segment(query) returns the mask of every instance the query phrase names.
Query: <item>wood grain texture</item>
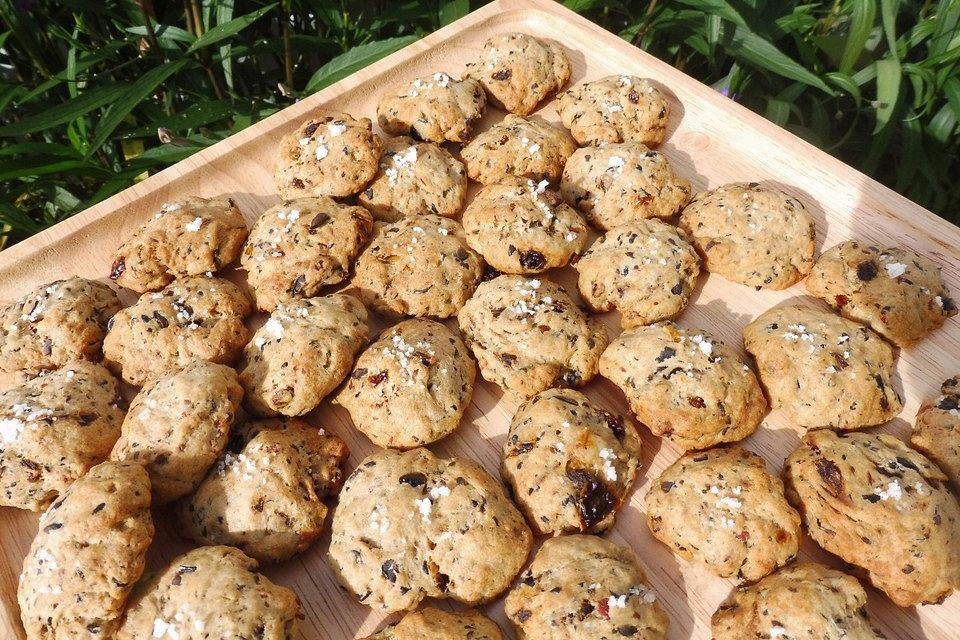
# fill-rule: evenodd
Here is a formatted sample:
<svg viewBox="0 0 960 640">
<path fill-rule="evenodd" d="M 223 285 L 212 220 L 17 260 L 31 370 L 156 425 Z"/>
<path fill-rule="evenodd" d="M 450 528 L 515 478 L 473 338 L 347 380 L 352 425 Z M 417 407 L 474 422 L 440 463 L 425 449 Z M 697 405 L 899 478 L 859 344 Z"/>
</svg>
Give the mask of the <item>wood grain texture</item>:
<svg viewBox="0 0 960 640">
<path fill-rule="evenodd" d="M 374 118 L 378 95 L 396 82 L 441 70 L 457 75 L 478 52 L 486 38 L 500 31 L 519 30 L 560 42 L 571 56 L 574 83 L 620 72 L 651 78 L 668 92 L 674 114 L 663 150 L 679 172 L 701 190 L 734 180 L 763 182 L 783 189 L 805 202 L 817 221 L 818 250 L 849 238 L 903 245 L 929 256 L 942 266 L 945 279 L 955 293 L 960 292 L 960 230 L 950 224 L 689 77 L 548 0 L 499 0 L 418 42 L 31 239 L 0 253 L 0 299 L 10 299 L 43 282 L 74 274 L 105 280 L 115 248 L 165 202 L 189 195 L 232 195 L 250 221 L 277 201 L 272 181 L 272 166 L 279 137 L 317 110 L 337 110 Z M 676 558 L 647 532 L 641 509 L 642 498 L 654 478 L 680 454 L 675 447 L 644 432 L 643 472 L 610 537 L 635 549 L 671 619 L 670 639 L 709 639 L 709 618 L 734 584 Z M 265 570 L 271 578 L 296 590 L 306 611 L 301 636 L 308 640 L 360 638 L 380 627 L 384 616 L 356 603 L 338 588 L 324 560 L 326 538 L 302 556 Z M 741 328 L 765 309 L 789 299 L 824 308 L 797 286 L 783 292 L 753 291 L 712 275 L 704 277 L 680 325 L 708 329 L 742 352 Z M 941 381 L 960 370 L 960 335 L 956 320 L 899 356 L 897 385 L 906 402 L 901 416 L 880 429 L 905 438 L 921 399 L 936 393 Z M 492 384 L 480 383 L 461 430 L 431 448 L 440 455 L 455 454 L 475 458 L 497 476 L 500 450 L 514 406 Z M 941 605 L 899 609 L 871 588 L 869 609 L 874 622 L 891 638 L 911 640 L 955 638 L 960 625 L 960 596 L 954 595 Z M 16 604 L 16 586 L 22 559 L 36 530 L 35 515 L 0 508 L 0 628 L 4 637 L 22 637 Z M 764 456 L 777 472 L 802 432 L 775 410 L 745 445 Z M 349 442 L 351 470 L 374 447 L 352 427 L 345 411 L 325 405 L 309 418 Z M 160 533 L 150 553 L 153 568 L 188 547 L 169 525 L 170 511 L 161 508 L 156 514 Z M 612 385 L 598 378 L 585 391 L 603 407 L 626 413 L 624 396 Z M 806 539 L 800 558 L 841 565 Z M 575 273 L 566 269 L 548 274 L 574 293 Z M 485 609 L 507 629 L 499 601 Z M 551 122 L 559 122 L 552 102 L 537 113 Z M 484 119 L 484 128 L 503 116 L 493 110 Z M 617 332 L 617 317 L 605 316 L 612 336 Z"/>
</svg>

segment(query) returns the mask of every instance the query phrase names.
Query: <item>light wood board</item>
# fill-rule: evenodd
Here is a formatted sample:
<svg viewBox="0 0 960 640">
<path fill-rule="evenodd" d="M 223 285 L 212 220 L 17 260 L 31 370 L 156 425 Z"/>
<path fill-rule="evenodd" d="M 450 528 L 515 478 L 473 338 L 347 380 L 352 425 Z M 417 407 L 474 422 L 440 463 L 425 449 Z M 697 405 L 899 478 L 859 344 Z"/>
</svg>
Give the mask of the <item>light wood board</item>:
<svg viewBox="0 0 960 640">
<path fill-rule="evenodd" d="M 485 39 L 498 32 L 518 30 L 559 41 L 571 56 L 574 83 L 623 72 L 653 79 L 669 93 L 674 114 L 663 150 L 678 171 L 701 190 L 731 181 L 760 181 L 783 189 L 804 202 L 816 218 L 818 250 L 849 238 L 906 246 L 929 256 L 940 264 L 951 290 L 960 294 L 960 230 L 698 82 L 549 0 L 499 0 L 418 42 L 31 239 L 0 253 L 0 300 L 12 299 L 40 283 L 72 275 L 106 279 L 114 249 L 163 203 L 190 195 L 231 195 L 251 221 L 276 200 L 271 170 L 278 138 L 318 109 L 339 110 L 374 119 L 378 95 L 395 82 L 442 70 L 456 75 L 476 56 Z M 679 455 L 678 449 L 644 432 L 643 471 L 629 503 L 623 508 L 609 537 L 634 548 L 671 620 L 670 639 L 709 639 L 709 618 L 734 584 L 678 559 L 650 536 L 642 516 L 642 497 L 659 473 Z M 359 604 L 338 588 L 323 558 L 329 541 L 325 538 L 302 556 L 264 570 L 271 578 L 296 590 L 305 608 L 301 637 L 311 640 L 360 638 L 380 627 L 385 617 Z M 766 309 L 790 298 L 825 309 L 798 286 L 783 292 L 754 291 L 705 274 L 691 304 L 679 321 L 681 325 L 707 329 L 742 351 L 741 328 Z M 906 402 L 902 415 L 881 429 L 906 438 L 920 400 L 937 392 L 940 382 L 960 370 L 960 337 L 955 319 L 919 345 L 899 354 L 897 385 Z M 473 457 L 497 477 L 500 448 L 515 405 L 506 401 L 492 384 L 479 383 L 470 411 L 458 433 L 431 447 L 435 452 Z M 960 595 L 940 605 L 901 609 L 870 588 L 870 615 L 889 638 L 908 640 L 956 638 L 960 627 Z M 19 569 L 36 529 L 36 515 L 0 508 L 0 637 L 23 637 L 15 598 Z M 798 442 L 801 431 L 775 410 L 745 445 L 765 457 L 775 472 Z M 352 427 L 344 411 L 324 405 L 310 419 L 346 440 L 351 449 L 350 470 L 374 447 Z M 189 547 L 170 530 L 168 510 L 155 512 L 160 531 L 149 556 L 153 568 Z M 623 413 L 628 410 L 620 391 L 599 378 L 585 389 L 601 406 Z M 800 558 L 839 564 L 806 539 Z M 485 608 L 513 638 L 498 601 Z M 548 274 L 574 292 L 572 271 L 565 269 Z M 552 102 L 545 104 L 538 114 L 552 122 L 559 121 Z M 492 109 L 483 122 L 485 127 L 503 116 Z M 606 316 L 611 335 L 618 333 L 616 316 Z"/>
</svg>

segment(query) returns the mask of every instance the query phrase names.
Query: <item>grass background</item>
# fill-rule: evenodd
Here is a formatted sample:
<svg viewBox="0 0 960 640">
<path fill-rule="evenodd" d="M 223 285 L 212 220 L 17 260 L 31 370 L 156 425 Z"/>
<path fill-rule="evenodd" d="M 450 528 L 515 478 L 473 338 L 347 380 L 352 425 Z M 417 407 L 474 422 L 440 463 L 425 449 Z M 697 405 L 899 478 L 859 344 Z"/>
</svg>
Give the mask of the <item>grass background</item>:
<svg viewBox="0 0 960 640">
<path fill-rule="evenodd" d="M 166 0 L 0 0 L 0 247 L 15 243 L 226 137 L 483 5 L 475 0 Z M 811 2 L 772 0 L 565 0 L 564 4 L 950 220 L 960 222 L 960 0 L 842 0 Z"/>
</svg>

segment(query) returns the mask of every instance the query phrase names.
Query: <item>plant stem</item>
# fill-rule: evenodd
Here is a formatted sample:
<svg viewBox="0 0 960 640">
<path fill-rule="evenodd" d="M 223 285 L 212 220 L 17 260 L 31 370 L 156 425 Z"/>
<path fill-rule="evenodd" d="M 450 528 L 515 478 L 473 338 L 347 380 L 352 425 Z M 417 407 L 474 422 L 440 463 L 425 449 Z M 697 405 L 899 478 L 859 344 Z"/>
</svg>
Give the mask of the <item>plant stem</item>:
<svg viewBox="0 0 960 640">
<path fill-rule="evenodd" d="M 289 91 L 294 91 L 294 65 L 291 42 L 290 31 L 290 18 L 292 17 L 289 10 L 289 2 L 283 2 L 281 5 L 281 20 L 284 56 L 285 83 Z"/>
<path fill-rule="evenodd" d="M 152 49 L 158 53 L 162 52 L 153 24 L 154 18 L 154 10 L 151 0 L 138 0 L 138 5 L 142 14 L 150 43 Z"/>
</svg>

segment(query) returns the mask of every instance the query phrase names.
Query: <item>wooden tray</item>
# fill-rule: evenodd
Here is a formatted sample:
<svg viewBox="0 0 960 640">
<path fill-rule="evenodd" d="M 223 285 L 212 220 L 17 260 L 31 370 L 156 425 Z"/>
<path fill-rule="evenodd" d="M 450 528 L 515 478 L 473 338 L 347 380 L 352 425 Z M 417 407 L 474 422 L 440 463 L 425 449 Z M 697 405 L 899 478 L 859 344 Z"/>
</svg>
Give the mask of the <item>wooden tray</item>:
<svg viewBox="0 0 960 640">
<path fill-rule="evenodd" d="M 418 42 L 31 239 L 0 253 L 0 299 L 11 299 L 38 284 L 73 274 L 104 280 L 116 246 L 164 202 L 190 195 L 231 195 L 251 221 L 277 200 L 271 176 L 278 138 L 317 109 L 335 109 L 373 118 L 379 94 L 397 81 L 442 70 L 458 75 L 490 35 L 517 29 L 564 44 L 573 63 L 573 83 L 622 72 L 652 78 L 669 92 L 673 111 L 668 140 L 662 148 L 680 174 L 700 190 L 734 180 L 763 181 L 787 191 L 804 202 L 817 220 L 818 249 L 851 238 L 908 246 L 937 260 L 952 291 L 960 294 L 960 230 L 716 92 L 549 0 L 499 0 Z M 676 558 L 649 534 L 642 515 L 642 498 L 654 478 L 680 454 L 676 448 L 644 433 L 643 471 L 629 504 L 622 509 L 610 538 L 633 548 L 645 566 L 653 586 L 670 617 L 670 639 L 709 639 L 709 618 L 734 584 Z M 306 553 L 282 565 L 265 568 L 271 578 L 296 590 L 306 611 L 301 636 L 310 640 L 360 638 L 379 628 L 385 616 L 359 604 L 338 588 L 324 560 L 329 539 L 323 539 Z M 742 352 L 741 328 L 760 313 L 787 298 L 823 308 L 798 286 L 784 292 L 758 292 L 705 274 L 690 306 L 679 321 L 684 326 L 708 329 Z M 960 336 L 954 320 L 916 347 L 900 353 L 897 384 L 905 400 L 903 414 L 881 429 L 906 438 L 920 400 L 936 393 L 941 381 L 960 370 Z M 480 383 L 461 430 L 431 448 L 441 455 L 456 454 L 475 458 L 497 477 L 500 447 L 515 406 L 504 400 L 492 384 Z M 944 639 L 956 636 L 960 624 L 960 596 L 954 595 L 941 605 L 901 609 L 871 588 L 869 609 L 872 619 L 892 639 Z M 36 530 L 36 515 L 0 508 L 0 636 L 22 638 L 15 590 L 22 561 Z M 776 410 L 745 445 L 764 456 L 777 472 L 802 433 Z M 325 406 L 310 418 L 349 442 L 351 469 L 375 447 L 352 427 L 344 411 Z M 189 547 L 170 530 L 168 511 L 156 513 L 160 531 L 150 554 L 151 568 Z M 628 410 L 619 389 L 599 378 L 585 391 L 603 406 L 624 413 Z M 800 558 L 839 564 L 806 539 Z M 499 601 L 485 608 L 513 638 Z M 575 293 L 573 274 L 568 269 L 549 274 Z M 558 122 L 552 102 L 539 111 L 546 120 Z M 617 333 L 617 318 L 607 316 L 611 334 Z M 491 109 L 485 127 L 503 116 Z"/>
</svg>

